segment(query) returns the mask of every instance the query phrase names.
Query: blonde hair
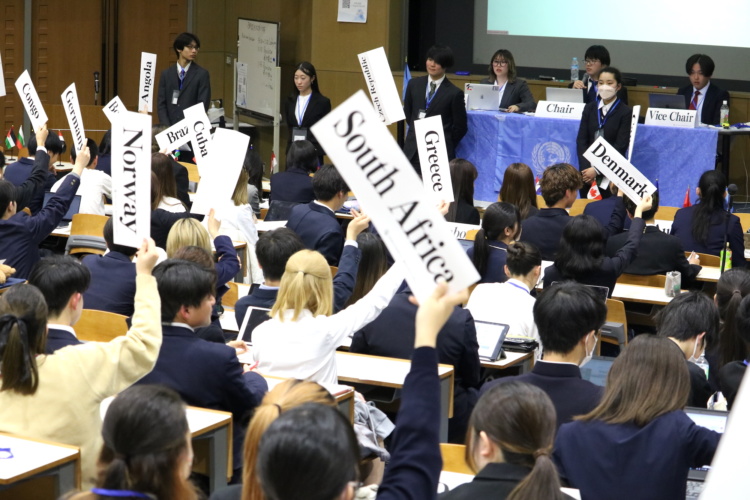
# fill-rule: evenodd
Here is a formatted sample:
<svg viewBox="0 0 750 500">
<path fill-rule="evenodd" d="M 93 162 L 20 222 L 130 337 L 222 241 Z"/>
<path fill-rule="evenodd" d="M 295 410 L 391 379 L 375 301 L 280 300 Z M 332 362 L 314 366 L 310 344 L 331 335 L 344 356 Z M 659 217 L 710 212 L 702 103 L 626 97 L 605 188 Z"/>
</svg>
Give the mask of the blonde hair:
<svg viewBox="0 0 750 500">
<path fill-rule="evenodd" d="M 248 188 L 249 176 L 247 171 L 243 168 L 240 172 L 237 182 L 237 184 L 232 195 L 232 200 L 235 206 L 240 206 L 248 204 Z"/>
<path fill-rule="evenodd" d="M 291 256 L 287 262 L 284 273 L 281 279 L 278 297 L 270 313 L 272 317 L 279 317 L 280 321 L 284 321 L 284 317 L 280 313 L 289 309 L 295 310 L 291 321 L 296 321 L 303 310 L 310 310 L 314 316 L 323 315 L 328 316 L 332 315 L 333 296 L 331 270 L 326 260 L 319 252 L 310 250 L 300 250 Z"/>
<path fill-rule="evenodd" d="M 191 218 L 184 218 L 178 220 L 172 227 L 169 232 L 167 240 L 166 249 L 168 257 L 171 259 L 180 248 L 188 246 L 197 246 L 205 249 L 212 255 L 210 235 L 203 225 L 195 219 Z"/>
<path fill-rule="evenodd" d="M 276 386 L 264 396 L 261 405 L 257 407 L 248 426 L 244 443 L 244 453 L 242 500 L 264 500 L 265 498 L 255 472 L 258 445 L 267 428 L 284 412 L 306 403 L 316 403 L 335 407 L 336 401 L 327 390 L 316 382 L 288 379 Z"/>
</svg>

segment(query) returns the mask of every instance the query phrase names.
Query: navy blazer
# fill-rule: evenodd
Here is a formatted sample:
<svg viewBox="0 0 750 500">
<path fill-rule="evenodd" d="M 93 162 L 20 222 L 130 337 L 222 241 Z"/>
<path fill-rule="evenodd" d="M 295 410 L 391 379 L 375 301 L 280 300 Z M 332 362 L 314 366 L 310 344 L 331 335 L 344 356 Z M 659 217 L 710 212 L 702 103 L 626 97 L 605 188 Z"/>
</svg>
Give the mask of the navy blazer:
<svg viewBox="0 0 750 500">
<path fill-rule="evenodd" d="M 438 336 L 437 350 L 440 363 L 453 365 L 455 370 L 454 391 L 454 414 L 449 423 L 449 442 L 464 442 L 469 417 L 477 398 L 475 389 L 479 386 L 481 367 L 478 352 L 478 345 L 474 320 L 469 311 L 460 307 L 456 307 Z M 405 359 L 409 359 L 414 351 L 415 323 L 417 307 L 408 300 L 411 293 L 408 289 L 396 294 L 387 306 L 378 317 L 353 335 L 350 352 Z"/>
<path fill-rule="evenodd" d="M 725 365 L 720 369 L 719 376 L 719 383 L 722 394 L 726 397 L 728 410 L 731 410 L 733 404 L 744 376 L 747 369 L 747 365 L 745 361 L 735 361 Z"/>
<path fill-rule="evenodd" d="M 97 165 L 95 169 L 102 171 L 111 177 L 111 154 L 100 154 L 98 157 Z"/>
<path fill-rule="evenodd" d="M 561 479 L 566 480 L 571 487 L 580 489 L 582 500 L 598 499 L 619 500 L 684 500 L 686 496 L 686 481 L 690 467 L 701 467 L 711 463 L 721 434 L 697 425 L 680 409 L 658 417 L 641 428 L 633 424 L 608 424 L 598 420 L 590 421 L 577 421 L 561 426 L 558 432 L 553 454 Z"/>
<path fill-rule="evenodd" d="M 217 274 L 217 288 L 216 301 L 220 302 L 221 298 L 229 289 L 226 283 L 230 281 L 236 276 L 240 269 L 240 262 L 232 241 L 228 236 L 222 235 L 218 235 L 214 240 L 215 253 L 218 260 L 215 265 L 215 269 Z"/>
<path fill-rule="evenodd" d="M 441 115 L 443 124 L 447 152 L 449 160 L 456 158 L 455 148 L 467 132 L 467 117 L 463 91 L 457 87 L 446 77 L 435 93 L 428 109 L 426 109 L 426 100 L 429 76 L 422 76 L 411 79 L 407 86 L 404 104 L 404 111 L 408 130 L 404 146 L 404 153 L 411 162 L 418 156 L 415 131 L 413 124 L 415 120 L 419 119 L 420 110 L 426 111 L 425 117 Z"/>
<path fill-rule="evenodd" d="M 44 192 L 50 190 L 57 180 L 55 174 L 49 171 L 49 155 L 43 151 L 37 151 L 33 160 L 28 157 L 21 158 L 17 161 L 6 166 L 2 177 L 16 186 L 16 200 L 18 212 L 27 206 L 33 215 L 37 213 L 43 208 Z"/>
<path fill-rule="evenodd" d="M 272 175 L 270 179 L 270 188 L 269 201 L 281 201 L 299 203 L 309 203 L 315 199 L 312 184 L 313 180 L 306 171 L 296 168 L 290 168 L 284 172 L 280 172 Z"/>
<path fill-rule="evenodd" d="M 574 416 L 588 413 L 598 405 L 604 392 L 604 388 L 581 378 L 581 370 L 578 366 L 566 363 L 554 363 L 538 361 L 534 366 L 531 372 L 513 377 L 504 377 L 493 380 L 483 385 L 480 391 L 480 397 L 493 387 L 512 380 L 529 383 L 542 389 L 551 399 L 557 414 L 557 427 L 565 423 L 571 422 Z"/>
<path fill-rule="evenodd" d="M 38 246 L 58 225 L 67 211 L 80 183 L 78 175 L 71 173 L 61 185 L 57 192 L 52 195 L 46 207 L 42 208 L 37 214 L 30 216 L 24 212 L 20 211 L 6 220 L 0 219 L 0 259 L 5 259 L 5 264 L 16 269 L 15 278 L 27 279 L 32 268 L 40 259 Z"/>
<path fill-rule="evenodd" d="M 508 277 L 505 273 L 504 268 L 507 258 L 507 244 L 496 241 L 490 242 L 489 257 L 487 264 L 486 272 L 482 274 L 479 283 L 501 283 L 507 281 Z M 467 251 L 468 256 L 473 262 L 474 254 L 474 248 L 470 247 Z"/>
<path fill-rule="evenodd" d="M 49 328 L 47 334 L 45 350 L 45 354 L 54 354 L 54 352 L 62 348 L 72 345 L 77 345 L 84 344 L 69 332 L 61 329 Z"/>
<path fill-rule="evenodd" d="M 611 108 L 606 117 L 606 121 L 603 126 L 604 139 L 616 149 L 621 155 L 626 156 L 630 138 L 631 120 L 632 109 L 621 99 L 619 103 Z M 579 164 L 579 169 L 583 171 L 591 166 L 588 160 L 583 157 L 583 153 L 594 143 L 596 133 L 599 128 L 598 121 L 599 114 L 598 107 L 598 101 L 595 100 L 586 104 L 581 119 L 576 141 Z M 587 192 L 588 186 L 583 186 Z"/>
<path fill-rule="evenodd" d="M 205 110 L 208 111 L 210 104 L 211 90 L 209 72 L 193 61 L 186 72 L 181 90 L 179 75 L 175 62 L 163 70 L 160 77 L 157 98 L 157 111 L 160 124 L 170 126 L 184 119 L 184 110 L 198 103 L 203 103 Z M 173 93 L 176 89 L 180 92 L 177 103 L 173 105 Z"/>
<path fill-rule="evenodd" d="M 134 299 L 136 287 L 136 273 L 135 264 L 125 254 L 111 251 L 102 256 L 96 255 L 87 255 L 82 260 L 82 264 L 88 268 L 91 274 L 91 279 L 89 287 L 83 294 L 85 308 L 105 311 L 132 317 L 134 310 Z"/>
<path fill-rule="evenodd" d="M 286 227 L 292 230 L 300 237 L 307 248 L 321 253 L 331 266 L 337 266 L 343 249 L 345 234 L 333 211 L 326 207 L 313 202 L 293 207 Z"/>
<path fill-rule="evenodd" d="M 727 240 L 732 252 L 732 267 L 746 267 L 746 262 L 744 256 L 744 240 L 742 227 L 739 219 L 736 215 L 730 214 L 727 226 L 727 212 L 721 211 L 712 213 L 708 230 L 708 236 L 705 243 L 698 242 L 692 235 L 692 222 L 697 205 L 677 210 L 671 229 L 671 234 L 679 238 L 685 251 L 692 251 L 714 255 L 718 255 L 723 248 L 725 231 L 729 230 Z"/>
<path fill-rule="evenodd" d="M 201 221 L 203 220 L 204 216 L 199 214 L 193 214 L 188 212 L 176 213 L 157 208 L 151 212 L 151 238 L 154 239 L 156 246 L 165 249 L 169 232 L 174 224 L 179 220 L 184 218 L 191 217 Z"/>
<path fill-rule="evenodd" d="M 729 92 L 718 87 L 712 80 L 704 97 L 704 99 L 700 118 L 700 122 L 705 124 L 716 125 L 720 124 L 720 108 L 725 100 L 729 106 L 730 97 Z M 678 89 L 678 95 L 684 96 L 685 100 L 686 109 L 689 108 L 690 103 L 693 98 L 694 92 L 694 87 L 689 85 Z"/>
<path fill-rule="evenodd" d="M 480 218 L 478 210 L 473 205 L 468 203 L 462 199 L 460 199 L 456 202 L 452 202 L 457 204 L 456 209 L 455 218 L 450 222 L 475 225 L 480 225 Z"/>
<path fill-rule="evenodd" d="M 611 196 L 601 200 L 590 202 L 584 208 L 583 214 L 592 216 L 598 220 L 605 228 L 608 225 L 612 217 L 613 212 L 616 208 L 618 203 L 618 196 Z M 623 224 L 623 229 L 629 229 L 631 221 L 628 217 L 624 217 Z"/>
<path fill-rule="evenodd" d="M 536 103 L 527 83 L 524 79 L 518 78 L 514 81 L 508 81 L 503 92 L 503 96 L 499 104 L 499 108 L 506 109 L 514 104 L 519 108 L 519 112 L 527 112 L 534 111 L 536 107 Z M 495 85 L 495 78 L 486 78 L 480 81 L 480 84 L 484 84 Z"/>
<path fill-rule="evenodd" d="M 304 111 L 301 128 L 307 128 L 307 140 L 313 144 L 316 150 L 318 158 L 322 158 L 325 152 L 314 135 L 309 129 L 331 111 L 331 103 L 329 99 L 318 92 L 313 91 L 310 96 L 308 103 Z M 287 98 L 284 109 L 284 119 L 288 129 L 287 154 L 293 141 L 293 127 L 300 127 L 296 117 L 296 107 L 298 94 L 295 93 Z"/>
</svg>

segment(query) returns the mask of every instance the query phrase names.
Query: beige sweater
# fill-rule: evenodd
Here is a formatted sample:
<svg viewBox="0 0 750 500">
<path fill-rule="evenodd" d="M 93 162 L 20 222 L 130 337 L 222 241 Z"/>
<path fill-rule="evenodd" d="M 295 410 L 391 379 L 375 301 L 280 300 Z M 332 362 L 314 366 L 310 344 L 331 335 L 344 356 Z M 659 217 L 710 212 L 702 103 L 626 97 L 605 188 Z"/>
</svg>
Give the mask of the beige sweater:
<svg viewBox="0 0 750 500">
<path fill-rule="evenodd" d="M 77 446 L 81 448 L 82 464 L 82 488 L 93 488 L 96 476 L 96 464 L 103 442 L 101 436 L 101 421 L 99 407 L 102 400 L 123 390 L 150 372 L 155 364 L 162 341 L 160 314 L 160 301 L 155 278 L 139 274 L 136 279 L 135 312 L 132 318 L 132 325 L 126 336 L 120 337 L 108 343 L 91 343 L 66 347 L 57 351 L 54 355 L 38 355 L 37 360 L 39 371 L 39 384 L 35 395 L 26 396 L 10 391 L 0 392 L 0 431 Z"/>
</svg>

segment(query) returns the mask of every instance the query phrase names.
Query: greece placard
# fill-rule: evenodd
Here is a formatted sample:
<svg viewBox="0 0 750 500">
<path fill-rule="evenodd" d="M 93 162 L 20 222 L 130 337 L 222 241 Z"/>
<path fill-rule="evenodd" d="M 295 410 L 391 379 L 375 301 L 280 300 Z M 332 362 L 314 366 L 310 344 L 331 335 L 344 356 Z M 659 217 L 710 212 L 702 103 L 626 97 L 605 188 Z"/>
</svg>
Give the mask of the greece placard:
<svg viewBox="0 0 750 500">
<path fill-rule="evenodd" d="M 424 187 L 429 196 L 437 201 L 453 202 L 454 198 L 447 151 L 445 144 L 444 130 L 441 115 L 437 115 L 414 121 L 413 125 L 415 129 L 416 141 Z"/>
</svg>

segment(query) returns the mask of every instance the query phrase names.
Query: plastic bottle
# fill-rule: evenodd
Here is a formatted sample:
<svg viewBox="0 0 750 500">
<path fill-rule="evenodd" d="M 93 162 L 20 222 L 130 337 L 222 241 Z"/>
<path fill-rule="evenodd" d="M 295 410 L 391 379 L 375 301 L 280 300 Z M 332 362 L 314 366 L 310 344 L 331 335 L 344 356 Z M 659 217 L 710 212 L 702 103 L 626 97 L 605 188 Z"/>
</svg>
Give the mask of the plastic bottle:
<svg viewBox="0 0 750 500">
<path fill-rule="evenodd" d="M 728 270 L 732 268 L 732 252 L 730 248 L 728 241 L 725 248 L 720 253 L 720 260 L 724 265 L 724 271 Z"/>
<path fill-rule="evenodd" d="M 702 353 L 699 358 L 695 361 L 695 364 L 701 368 L 705 374 L 706 375 L 706 379 L 708 379 L 709 367 L 709 365 L 705 357 L 704 353 Z"/>
<path fill-rule="evenodd" d="M 572 58 L 571 69 L 571 81 L 575 81 L 579 80 L 579 65 L 577 57 Z"/>
<path fill-rule="evenodd" d="M 720 109 L 720 117 L 721 117 L 720 121 L 723 128 L 729 128 L 730 124 L 729 119 L 729 108 L 726 100 L 724 100 L 722 105 Z"/>
</svg>

